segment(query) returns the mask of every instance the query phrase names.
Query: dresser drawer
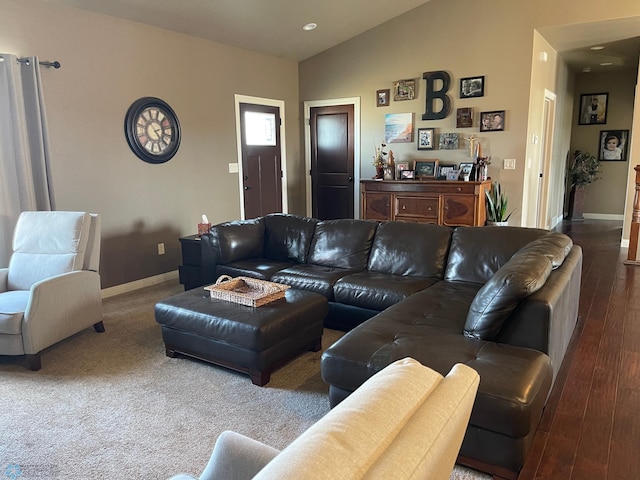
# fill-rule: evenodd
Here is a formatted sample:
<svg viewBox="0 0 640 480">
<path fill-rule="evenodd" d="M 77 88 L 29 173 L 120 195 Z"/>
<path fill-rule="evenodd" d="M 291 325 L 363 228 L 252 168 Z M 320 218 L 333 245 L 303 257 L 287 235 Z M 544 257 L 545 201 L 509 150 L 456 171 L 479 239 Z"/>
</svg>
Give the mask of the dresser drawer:
<svg viewBox="0 0 640 480">
<path fill-rule="evenodd" d="M 438 219 L 440 197 L 433 197 L 402 195 L 395 195 L 395 217 L 421 217 L 427 219 Z"/>
</svg>

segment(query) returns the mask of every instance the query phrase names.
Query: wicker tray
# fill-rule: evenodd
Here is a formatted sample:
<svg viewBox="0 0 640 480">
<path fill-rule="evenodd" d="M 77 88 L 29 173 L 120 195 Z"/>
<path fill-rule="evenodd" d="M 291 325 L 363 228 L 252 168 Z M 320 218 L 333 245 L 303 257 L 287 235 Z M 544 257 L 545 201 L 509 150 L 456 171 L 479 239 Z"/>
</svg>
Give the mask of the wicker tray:
<svg viewBox="0 0 640 480">
<path fill-rule="evenodd" d="M 234 278 L 227 275 L 222 275 L 217 279 L 216 284 L 205 287 L 210 293 L 211 298 L 219 299 L 253 307 L 258 307 L 272 302 L 285 297 L 285 292 L 291 286 L 242 276 Z"/>
</svg>

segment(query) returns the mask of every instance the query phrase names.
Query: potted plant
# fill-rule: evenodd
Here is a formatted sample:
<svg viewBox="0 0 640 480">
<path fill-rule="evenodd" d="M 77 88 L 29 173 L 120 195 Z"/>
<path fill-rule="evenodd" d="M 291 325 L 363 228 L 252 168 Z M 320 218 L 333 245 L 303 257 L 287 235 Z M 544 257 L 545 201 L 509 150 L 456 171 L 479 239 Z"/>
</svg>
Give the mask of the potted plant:
<svg viewBox="0 0 640 480">
<path fill-rule="evenodd" d="M 502 189 L 499 183 L 497 181 L 492 184 L 492 189 L 485 191 L 486 205 L 487 225 L 495 225 L 504 226 L 508 225 L 508 220 L 513 212 L 513 210 L 507 214 L 508 199 L 506 194 Z"/>
<path fill-rule="evenodd" d="M 569 188 L 568 213 L 567 218 L 575 220 L 583 219 L 584 193 L 584 187 L 600 178 L 600 164 L 596 157 L 589 153 L 581 150 L 576 150 L 567 163 L 567 179 Z"/>
<path fill-rule="evenodd" d="M 385 157 L 387 156 L 387 152 L 384 150 L 387 146 L 384 142 L 379 146 L 375 146 L 375 153 L 373 159 L 373 164 L 376 169 L 376 174 L 375 179 L 383 179 L 384 175 L 384 168 L 386 164 Z"/>
</svg>

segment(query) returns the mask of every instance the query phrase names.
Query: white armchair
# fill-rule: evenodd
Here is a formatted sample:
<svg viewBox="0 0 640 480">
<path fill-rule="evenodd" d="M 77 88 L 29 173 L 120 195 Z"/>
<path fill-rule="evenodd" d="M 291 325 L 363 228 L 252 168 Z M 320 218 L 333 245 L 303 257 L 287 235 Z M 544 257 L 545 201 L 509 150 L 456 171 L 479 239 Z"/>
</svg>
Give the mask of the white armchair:
<svg viewBox="0 0 640 480">
<path fill-rule="evenodd" d="M 103 332 L 101 290 L 99 272 L 100 240 L 100 217 L 95 213 L 54 211 L 50 212 L 23 212 L 17 222 L 13 239 L 13 251 L 8 268 L 0 268 L 0 355 L 25 356 L 30 370 L 41 369 L 41 352 L 46 348 L 92 325 L 97 332 Z"/>
</svg>

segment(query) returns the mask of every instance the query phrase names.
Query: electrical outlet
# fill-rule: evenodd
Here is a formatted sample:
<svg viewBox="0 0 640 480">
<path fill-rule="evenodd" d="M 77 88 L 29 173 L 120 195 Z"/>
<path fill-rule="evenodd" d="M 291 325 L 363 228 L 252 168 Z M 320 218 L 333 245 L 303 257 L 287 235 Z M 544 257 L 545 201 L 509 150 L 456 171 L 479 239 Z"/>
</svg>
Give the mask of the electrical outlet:
<svg viewBox="0 0 640 480">
<path fill-rule="evenodd" d="M 516 159 L 504 159 L 503 168 L 506 169 L 515 169 L 516 167 Z"/>
<path fill-rule="evenodd" d="M 164 255 L 165 253 L 165 244 L 163 243 L 158 243 L 157 245 L 158 255 Z"/>
</svg>

